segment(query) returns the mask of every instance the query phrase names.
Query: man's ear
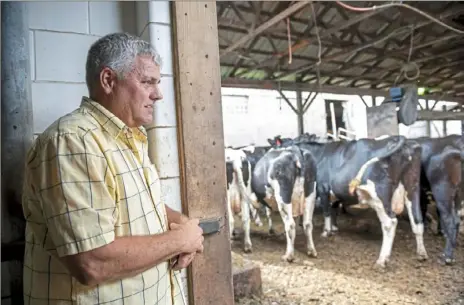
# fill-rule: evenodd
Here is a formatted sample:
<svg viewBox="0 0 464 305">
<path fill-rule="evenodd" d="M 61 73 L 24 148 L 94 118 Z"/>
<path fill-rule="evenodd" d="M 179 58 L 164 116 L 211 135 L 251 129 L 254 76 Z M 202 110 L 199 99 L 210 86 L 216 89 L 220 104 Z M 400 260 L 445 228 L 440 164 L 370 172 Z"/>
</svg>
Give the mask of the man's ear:
<svg viewBox="0 0 464 305">
<path fill-rule="evenodd" d="M 115 83 L 116 78 L 116 74 L 114 71 L 107 67 L 105 67 L 100 73 L 100 84 L 103 90 L 106 94 L 110 94 L 113 90 Z"/>
</svg>

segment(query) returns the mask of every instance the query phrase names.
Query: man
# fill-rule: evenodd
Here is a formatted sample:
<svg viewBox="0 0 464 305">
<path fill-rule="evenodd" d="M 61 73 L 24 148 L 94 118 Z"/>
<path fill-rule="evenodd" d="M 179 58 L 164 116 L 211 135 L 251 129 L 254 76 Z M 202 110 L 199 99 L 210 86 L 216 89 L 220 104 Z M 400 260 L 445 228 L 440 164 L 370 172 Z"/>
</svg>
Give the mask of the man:
<svg viewBox="0 0 464 305">
<path fill-rule="evenodd" d="M 127 34 L 115 33 L 101 38 L 92 45 L 88 53 L 86 67 L 86 79 L 90 98 L 84 97 L 78 109 L 58 119 L 39 136 L 27 156 L 23 204 L 24 213 L 27 221 L 24 272 L 24 292 L 25 304 L 123 304 L 128 305 L 150 304 L 169 305 L 188 304 L 184 298 L 178 270 L 187 267 L 197 253 L 203 252 L 202 231 L 196 219 L 191 220 L 160 202 L 160 184 L 158 175 L 148 156 L 146 131 L 142 126 L 152 121 L 154 102 L 163 98 L 159 89 L 161 60 L 159 55 L 149 43 Z"/>
</svg>

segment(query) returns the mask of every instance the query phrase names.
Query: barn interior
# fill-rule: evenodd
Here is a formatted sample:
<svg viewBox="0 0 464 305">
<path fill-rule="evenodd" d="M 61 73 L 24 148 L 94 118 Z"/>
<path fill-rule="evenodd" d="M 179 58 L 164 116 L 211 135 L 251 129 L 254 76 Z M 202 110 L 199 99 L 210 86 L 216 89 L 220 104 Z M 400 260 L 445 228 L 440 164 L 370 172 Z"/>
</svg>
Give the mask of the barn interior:
<svg viewBox="0 0 464 305">
<path fill-rule="evenodd" d="M 451 134 L 464 134 L 464 73 L 460 67 L 463 62 L 464 4 L 458 1 L 410 1 L 406 2 L 330 1 L 301 2 L 297 1 L 217 1 L 217 15 L 222 87 L 273 91 L 284 100 L 295 117 L 285 117 L 287 122 L 296 121 L 297 127 L 290 137 L 295 137 L 311 129 L 311 124 L 325 123 L 328 137 L 338 141 L 401 134 L 399 125 L 410 126 L 422 123 L 424 136 L 441 137 Z M 234 268 L 250 270 L 251 278 L 256 278 L 256 269 L 260 269 L 262 286 L 256 289 L 250 279 L 249 291 L 259 291 L 260 297 L 244 297 L 238 304 L 451 304 L 464 295 L 463 269 L 459 266 L 447 271 L 441 268 L 434 262 L 423 265 L 413 261 L 411 255 L 413 240 L 407 218 L 401 219 L 394 248 L 396 262 L 389 276 L 374 271 L 368 259 L 375 256 L 381 236 L 380 224 L 373 211 L 353 208 L 349 214 L 341 216 L 343 229 L 330 241 L 319 237 L 323 224 L 321 213 L 315 217 L 315 244 L 320 243 L 323 253 L 314 261 L 304 255 L 304 236 L 301 228 L 297 228 L 298 263 L 290 265 L 280 261 L 281 250 L 285 247 L 285 232 L 278 213 L 274 217 L 279 226 L 280 235 L 270 237 L 265 222 L 261 228 L 252 223 L 253 253 L 243 253 L 242 238 L 238 238 L 232 246 Z M 366 109 L 363 116 L 358 116 L 353 120 L 364 120 L 368 132 L 364 135 L 348 130 L 343 115 L 342 99 L 323 98 L 325 115 L 322 122 L 306 120 L 302 117 L 312 110 L 311 106 L 316 96 L 328 94 L 359 97 L 356 103 Z M 435 255 L 444 240 L 429 232 L 426 236 L 426 247 Z M 398 114 L 406 99 L 411 102 L 408 113 Z M 224 138 L 232 143 L 233 127 L 239 133 L 237 126 L 232 126 Z M 443 122 L 438 133 L 433 134 L 436 120 Z M 255 143 L 247 140 L 233 143 L 239 147 Z M 463 262 L 462 245 L 460 241 L 458 259 Z M 450 121 L 458 122 L 452 130 L 446 125 Z M 406 91 L 415 93 L 411 99 L 405 97 Z M 262 143 L 273 136 L 262 135 Z M 239 219 L 235 229 L 242 232 Z M 224 120 L 224 130 L 232 119 Z M 267 99 L 259 100 L 265 108 Z M 397 97 L 399 87 L 402 93 Z"/>
</svg>

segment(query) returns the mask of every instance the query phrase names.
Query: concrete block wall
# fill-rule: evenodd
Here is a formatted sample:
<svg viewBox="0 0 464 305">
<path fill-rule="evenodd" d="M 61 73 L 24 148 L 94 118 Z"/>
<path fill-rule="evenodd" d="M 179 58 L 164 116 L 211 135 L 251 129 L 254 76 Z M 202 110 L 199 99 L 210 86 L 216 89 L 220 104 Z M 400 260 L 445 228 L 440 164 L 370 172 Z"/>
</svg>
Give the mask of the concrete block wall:
<svg viewBox="0 0 464 305">
<path fill-rule="evenodd" d="M 91 44 L 100 37 L 112 32 L 123 31 L 136 34 L 135 9 L 135 2 L 29 2 L 28 7 L 30 38 L 33 113 L 34 119 L 34 132 L 39 133 L 60 116 L 73 110 L 79 106 L 82 95 L 87 95 L 87 89 L 85 83 L 85 63 L 87 51 Z"/>
</svg>

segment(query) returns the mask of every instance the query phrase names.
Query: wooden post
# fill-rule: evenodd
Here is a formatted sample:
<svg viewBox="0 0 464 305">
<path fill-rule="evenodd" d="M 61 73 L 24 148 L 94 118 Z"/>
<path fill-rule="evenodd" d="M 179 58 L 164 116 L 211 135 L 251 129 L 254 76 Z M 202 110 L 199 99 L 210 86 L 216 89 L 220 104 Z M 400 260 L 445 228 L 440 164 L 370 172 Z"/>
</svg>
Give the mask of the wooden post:
<svg viewBox="0 0 464 305">
<path fill-rule="evenodd" d="M 442 121 L 443 127 L 443 135 L 442 135 L 443 137 L 447 136 L 447 121 L 446 119 Z M 444 104 L 442 107 L 442 111 L 445 112 L 447 111 L 446 107 Z"/>
<path fill-rule="evenodd" d="M 304 114 L 302 96 L 302 92 L 299 88 L 296 92 L 297 112 L 298 124 L 298 131 L 299 135 L 303 135 L 304 133 Z"/>
<path fill-rule="evenodd" d="M 426 126 L 427 136 L 430 137 L 431 137 L 431 121 L 427 121 Z M 425 99 L 425 102 L 426 110 L 429 110 L 430 108 L 429 104 L 429 100 L 427 99 Z"/>
<path fill-rule="evenodd" d="M 221 84 L 216 4 L 209 1 L 193 1 L 185 2 L 173 1 L 173 39 L 175 51 L 174 57 L 175 67 L 174 79 L 176 90 L 176 102 L 178 129 L 181 189 L 183 210 L 191 217 L 204 218 L 221 217 L 221 233 L 205 237 L 204 253 L 198 256 L 188 271 L 189 279 L 189 296 L 190 304 L 199 305 L 215 304 L 234 305 L 231 260 L 231 251 L 226 203 L 226 182 L 221 95 Z"/>
</svg>

